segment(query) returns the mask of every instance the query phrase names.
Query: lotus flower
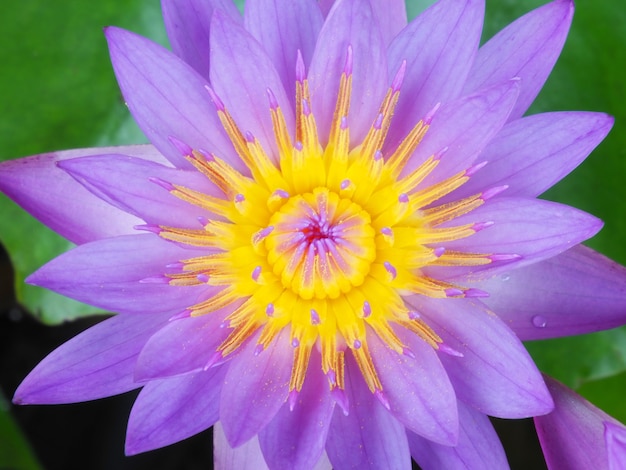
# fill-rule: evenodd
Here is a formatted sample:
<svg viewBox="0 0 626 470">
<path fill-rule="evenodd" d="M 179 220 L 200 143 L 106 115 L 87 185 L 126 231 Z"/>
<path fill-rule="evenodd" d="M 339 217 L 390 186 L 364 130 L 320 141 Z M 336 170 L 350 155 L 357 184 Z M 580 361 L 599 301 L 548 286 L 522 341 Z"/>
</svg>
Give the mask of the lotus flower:
<svg viewBox="0 0 626 470">
<path fill-rule="evenodd" d="M 141 388 L 129 418 L 126 453 L 133 454 L 168 445 L 215 425 L 216 462 L 224 468 L 283 468 L 411 468 L 411 456 L 424 468 L 506 468 L 506 457 L 487 416 L 518 418 L 545 415 L 555 407 L 548 387 L 520 341 L 596 331 L 624 324 L 625 270 L 579 243 L 594 235 L 602 225 L 598 219 L 571 207 L 535 198 L 577 166 L 608 133 L 613 119 L 601 113 L 561 112 L 522 117 L 548 77 L 565 40 L 574 10 L 572 1 L 556 0 L 523 16 L 479 48 L 484 2 L 477 0 L 441 0 L 408 24 L 403 0 L 248 0 L 243 18 L 228 0 L 163 0 L 164 17 L 173 52 L 128 31 L 112 27 L 105 30 L 114 69 L 128 107 L 152 145 L 56 152 L 0 165 L 0 188 L 44 223 L 78 245 L 32 274 L 27 281 L 117 314 L 61 346 L 38 365 L 15 392 L 15 403 L 63 403 L 90 400 Z"/>
</svg>

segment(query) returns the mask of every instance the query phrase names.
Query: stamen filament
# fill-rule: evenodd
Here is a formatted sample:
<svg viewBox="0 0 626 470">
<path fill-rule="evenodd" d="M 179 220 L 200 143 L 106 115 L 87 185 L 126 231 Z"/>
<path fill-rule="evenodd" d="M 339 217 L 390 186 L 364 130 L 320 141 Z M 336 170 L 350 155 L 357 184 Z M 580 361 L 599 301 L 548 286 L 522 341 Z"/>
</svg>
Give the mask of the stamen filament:
<svg viewBox="0 0 626 470">
<path fill-rule="evenodd" d="M 205 249 L 202 255 L 168 264 L 163 274 L 138 281 L 184 286 L 201 286 L 210 297 L 195 303 L 171 319 L 178 321 L 228 308 L 230 312 L 219 327 L 231 329 L 205 367 L 221 363 L 255 337 L 254 355 L 263 354 L 280 335 L 288 334 L 293 356 L 288 398 L 290 409 L 296 407 L 309 367 L 320 367 L 328 379 L 331 395 L 347 413 L 348 405 L 344 390 L 346 353 L 353 356 L 370 391 L 389 409 L 389 404 L 370 351 L 372 334 L 394 352 L 415 359 L 415 354 L 400 340 L 399 327 L 416 335 L 432 347 L 447 352 L 438 334 L 407 304 L 409 296 L 418 295 L 434 298 L 481 298 L 489 293 L 442 280 L 426 268 L 436 266 L 476 268 L 493 262 L 517 261 L 519 255 L 464 252 L 449 244 L 488 228 L 493 222 L 451 223 L 507 188 L 498 186 L 454 202 L 437 203 L 460 187 L 484 166 L 482 162 L 432 185 L 447 147 L 418 164 L 411 160 L 428 130 L 437 106 L 414 127 L 387 156 L 388 137 L 407 65 L 403 62 L 386 93 L 365 137 L 359 144 L 350 143 L 349 114 L 352 96 L 353 48 L 348 45 L 327 144 L 318 129 L 302 53 L 297 52 L 295 94 L 295 133 L 291 136 L 284 113 L 271 89 L 266 89 L 278 159 L 250 132 L 243 133 L 216 93 L 207 87 L 222 126 L 246 168 L 241 169 L 210 153 L 191 148 L 173 137 L 169 141 L 222 195 L 211 195 L 157 178 L 150 180 L 177 198 L 200 209 L 198 229 L 151 225 L 135 227 L 175 243 Z M 311 354 L 314 347 L 321 352 L 321 360 Z"/>
</svg>

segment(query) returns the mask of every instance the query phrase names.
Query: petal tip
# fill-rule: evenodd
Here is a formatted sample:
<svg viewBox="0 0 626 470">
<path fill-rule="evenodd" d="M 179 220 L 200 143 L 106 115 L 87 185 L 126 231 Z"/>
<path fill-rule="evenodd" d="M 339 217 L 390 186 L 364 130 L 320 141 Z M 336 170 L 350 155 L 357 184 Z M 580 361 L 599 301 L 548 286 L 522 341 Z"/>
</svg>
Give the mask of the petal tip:
<svg viewBox="0 0 626 470">
<path fill-rule="evenodd" d="M 39 270 L 31 274 L 26 277 L 24 281 L 27 284 L 35 286 L 42 287 L 42 277 L 39 273 Z"/>
<path fill-rule="evenodd" d="M 124 452 L 126 456 L 133 456 L 141 453 L 149 449 L 143 449 L 137 441 L 129 436 L 128 435 L 125 443 Z"/>
<path fill-rule="evenodd" d="M 32 371 L 20 384 L 17 388 L 12 399 L 12 403 L 16 405 L 40 405 L 50 403 L 45 398 L 45 396 L 41 396 L 41 390 L 36 387 L 36 381 L 34 384 L 32 379 L 31 381 Z"/>
<path fill-rule="evenodd" d="M 107 26 L 103 28 L 104 35 L 107 40 L 112 40 L 116 36 L 118 36 L 123 29 L 115 26 Z"/>
<path fill-rule="evenodd" d="M 24 394 L 21 391 L 21 385 L 15 392 L 15 393 L 12 399 L 12 403 L 15 405 L 23 405 L 28 404 L 24 398 Z"/>
<path fill-rule="evenodd" d="M 612 115 L 605 113 L 598 113 L 604 118 L 605 122 L 603 123 L 609 127 L 609 131 L 614 125 L 615 121 L 615 117 Z"/>
</svg>

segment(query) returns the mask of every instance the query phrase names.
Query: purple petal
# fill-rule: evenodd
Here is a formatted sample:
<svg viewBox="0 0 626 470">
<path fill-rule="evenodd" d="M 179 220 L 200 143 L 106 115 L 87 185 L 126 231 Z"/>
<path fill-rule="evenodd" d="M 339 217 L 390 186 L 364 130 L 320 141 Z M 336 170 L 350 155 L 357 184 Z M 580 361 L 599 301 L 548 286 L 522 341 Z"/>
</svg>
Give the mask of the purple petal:
<svg viewBox="0 0 626 470">
<path fill-rule="evenodd" d="M 219 419 L 219 396 L 226 368 L 217 367 L 205 371 L 173 378 L 152 381 L 145 385 L 137 397 L 129 417 L 125 449 L 126 455 L 132 455 L 172 444 L 196 434 L 212 426 Z"/>
<path fill-rule="evenodd" d="M 383 406 L 365 384 L 359 369 L 351 354 L 346 354 L 346 369 L 345 373 L 346 389 L 350 404 L 349 416 L 344 415 L 340 409 L 336 408 L 327 439 L 326 448 L 330 461 L 334 468 L 385 469 L 411 469 L 411 460 L 405 428 Z"/>
<path fill-rule="evenodd" d="M 608 454 L 609 466 L 609 470 L 626 470 L 626 427 L 610 422 L 605 422 L 605 438 Z"/>
<path fill-rule="evenodd" d="M 438 444 L 410 432 L 407 433 L 412 456 L 423 470 L 457 469 L 504 469 L 509 468 L 506 456 L 501 443 L 488 417 L 461 402 L 458 402 L 459 420 L 460 426 L 458 442 L 456 446 L 447 446 Z"/>
<path fill-rule="evenodd" d="M 320 33 L 317 46 L 311 64 L 309 78 L 312 106 L 318 127 L 321 144 L 326 145 L 337 99 L 340 79 L 345 66 L 349 47 L 352 46 L 353 60 L 353 77 L 352 90 L 348 120 L 352 145 L 360 143 L 377 116 L 379 107 L 388 86 L 387 65 L 385 48 L 378 23 L 369 3 L 356 0 L 338 0 L 329 14 Z"/>
<path fill-rule="evenodd" d="M 328 430 L 333 411 L 334 403 L 330 396 L 328 381 L 322 372 L 319 352 L 313 352 L 303 387 L 292 411 L 288 403 L 284 404 L 273 419 L 259 434 L 259 442 L 266 460 L 271 468 L 308 469 L 313 468 L 323 454 Z"/>
<path fill-rule="evenodd" d="M 562 49 L 573 17 L 574 5 L 571 0 L 556 0 L 534 10 L 509 25 L 481 47 L 477 55 L 465 86 L 465 92 L 470 93 L 487 86 L 493 85 L 514 77 L 521 77 L 521 89 L 519 98 L 510 116 L 510 120 L 517 119 L 524 114 L 541 89 L 552 69 Z"/>
<path fill-rule="evenodd" d="M 384 45 L 388 46 L 394 38 L 407 24 L 407 18 L 406 5 L 404 0 L 368 0 L 380 29 Z M 319 6 L 325 18 L 336 0 L 318 0 Z"/>
<path fill-rule="evenodd" d="M 213 428 L 214 444 L 214 468 L 222 470 L 269 470 L 265 461 L 259 445 L 259 440 L 257 435 L 237 448 L 231 448 L 227 440 L 220 422 L 217 422 Z M 313 470 L 333 470 L 331 465 L 325 452 L 312 469 Z"/>
<path fill-rule="evenodd" d="M 552 401 L 540 373 L 522 344 L 509 328 L 496 316 L 479 303 L 461 299 L 433 299 L 422 296 L 412 296 L 409 302 L 422 316 L 426 322 L 442 338 L 445 345 L 461 353 L 463 358 L 441 352 L 439 356 L 453 384 L 458 397 L 469 405 L 488 415 L 506 418 L 522 418 L 548 413 L 552 408 Z"/>
<path fill-rule="evenodd" d="M 456 199 L 474 194 L 488 187 L 507 185 L 506 196 L 535 197 L 551 187 L 576 168 L 605 137 L 613 125 L 613 118 L 601 113 L 579 112 L 556 112 L 535 115 L 516 120 L 506 125 L 502 129 L 481 154 L 480 158 L 489 163 L 465 184 L 451 195 Z"/>
<path fill-rule="evenodd" d="M 292 109 L 295 109 L 296 60 L 298 50 L 302 55 L 305 66 L 309 65 L 314 51 L 318 35 L 324 20 L 316 0 L 248 0 L 245 5 L 245 25 L 247 29 L 262 45 L 281 78 L 283 86 L 290 101 Z"/>
<path fill-rule="evenodd" d="M 403 338 L 416 357 L 409 357 L 400 355 L 390 349 L 374 334 L 368 334 L 368 342 L 376 368 L 383 387 L 383 392 L 390 405 L 390 412 L 410 430 L 430 440 L 448 445 L 456 444 L 458 429 L 458 420 L 455 393 L 444 369 L 433 348 L 420 339 L 410 335 L 410 342 Z"/>
<path fill-rule="evenodd" d="M 292 348 L 289 342 L 289 335 L 284 329 L 265 350 L 256 356 L 254 354 L 256 347 L 255 341 L 251 340 L 231 362 L 222 391 L 220 407 L 220 418 L 229 443 L 233 446 L 239 446 L 254 436 L 271 421 L 286 400 L 292 364 Z"/>
<path fill-rule="evenodd" d="M 478 47 L 481 34 L 484 11 L 484 1 L 451 0 L 441 0 L 414 19 L 394 40 L 389 48 L 389 75 L 395 74 L 403 61 L 407 60 L 407 69 L 393 123 L 387 138 L 393 147 L 408 134 L 412 127 L 439 103 L 443 103 L 457 98 L 465 82 Z"/>
<path fill-rule="evenodd" d="M 213 427 L 214 445 L 214 468 L 222 470 L 268 470 L 268 467 L 261 452 L 257 435 L 237 448 L 231 448 L 225 436 L 220 421 Z M 332 467 L 325 452 L 312 469 L 313 470 L 332 470 Z"/>
<path fill-rule="evenodd" d="M 434 116 L 429 130 L 404 169 L 401 176 L 406 175 L 413 171 L 429 157 L 447 148 L 439 164 L 424 181 L 423 187 L 437 183 L 448 177 L 470 167 L 476 158 L 484 148 L 500 130 L 506 121 L 519 93 L 519 81 L 511 80 L 497 86 L 483 90 L 474 95 L 468 96 L 443 104 Z"/>
<path fill-rule="evenodd" d="M 176 184 L 217 197 L 223 197 L 223 193 L 213 186 L 205 176 L 198 172 L 174 169 L 140 159 L 118 155 L 101 155 L 97 156 L 78 158 L 60 162 L 59 166 L 94 194 L 114 206 L 140 218 L 149 224 L 191 228 L 201 228 L 197 218 L 215 219 L 216 215 L 182 200 L 170 194 L 168 190 L 155 183 L 155 179 L 171 184 Z"/>
<path fill-rule="evenodd" d="M 146 340 L 167 322 L 167 316 L 159 315 L 117 315 L 94 326 L 68 341 L 52 352 L 35 367 L 16 390 L 13 401 L 17 404 L 54 404 L 78 402 L 97 399 L 126 392 L 142 385 L 133 381 L 133 371 L 136 359 Z"/>
<path fill-rule="evenodd" d="M 321 10 L 324 17 L 326 17 L 331 9 L 335 2 L 335 0 L 318 0 L 319 5 Z"/>
<path fill-rule="evenodd" d="M 523 340 L 533 340 L 582 334 L 613 328 L 626 323 L 626 269 L 609 259 L 587 247 L 578 245 L 557 256 L 536 264 L 501 274 L 478 284 L 477 287 L 491 294 L 483 301 Z"/>
<path fill-rule="evenodd" d="M 626 463 L 626 453 L 624 447 L 615 446 L 611 439 L 618 431 L 622 437 L 626 434 L 626 428 L 620 423 L 566 387 L 550 377 L 545 376 L 546 383 L 554 400 L 555 408 L 552 413 L 534 418 L 536 429 L 546 462 L 550 470 L 557 470 L 565 468 L 596 469 L 603 469 L 624 468 L 615 466 L 616 462 Z M 611 449 L 610 457 L 607 447 Z M 614 462 L 610 464 L 609 459 Z"/>
<path fill-rule="evenodd" d="M 251 132 L 271 156 L 278 158 L 267 92 L 268 88 L 272 91 L 284 115 L 290 134 L 293 135 L 294 124 L 293 109 L 283 87 L 281 79 L 270 58 L 259 43 L 244 28 L 221 13 L 217 11 L 213 16 L 211 27 L 211 58 L 212 64 L 210 74 L 212 86 L 231 114 L 242 132 Z"/>
<path fill-rule="evenodd" d="M 205 367 L 214 356 L 218 347 L 226 338 L 230 332 L 230 329 L 220 327 L 226 316 L 233 310 L 234 306 L 229 307 L 197 317 L 184 318 L 173 321 L 161 329 L 149 339 L 143 348 L 138 358 L 135 371 L 135 380 L 140 381 L 168 377 L 200 370 Z"/>
<path fill-rule="evenodd" d="M 407 24 L 407 19 L 406 4 L 404 0 L 369 0 L 375 17 L 378 21 L 384 45 L 389 45 L 399 32 L 405 28 Z"/>
<path fill-rule="evenodd" d="M 268 470 L 269 468 L 265 462 L 263 455 L 260 448 L 258 439 L 256 436 L 236 448 L 230 446 L 226 437 L 221 423 L 217 422 L 213 428 L 214 450 L 214 468 L 222 470 Z"/>
<path fill-rule="evenodd" d="M 465 239 L 447 243 L 445 248 L 467 252 L 497 254 L 517 254 L 520 258 L 507 263 L 496 263 L 475 268 L 452 268 L 446 267 L 429 269 L 428 273 L 449 279 L 463 275 L 481 272 L 481 279 L 486 279 L 487 273 L 492 274 L 522 267 L 552 257 L 593 236 L 600 230 L 603 222 L 593 216 L 574 208 L 549 201 L 502 197 L 498 197 L 491 200 L 472 212 L 454 220 L 454 225 L 487 221 L 494 222 L 493 226 L 487 228 Z"/>
<path fill-rule="evenodd" d="M 162 163 L 167 161 L 151 146 L 145 144 L 136 146 L 91 148 L 49 153 L 20 159 L 7 161 L 0 164 L 0 190 L 43 223 L 72 242 L 79 244 L 102 238 L 126 234 L 134 232 L 133 227 L 142 221 L 131 215 L 121 212 L 93 195 L 63 171 L 57 168 L 57 163 L 74 157 L 112 153 L 121 153 L 138 157 L 150 161 Z"/>
<path fill-rule="evenodd" d="M 231 142 L 226 135 L 218 118 L 215 108 L 205 87 L 208 83 L 188 65 L 169 51 L 147 39 L 119 28 L 109 27 L 105 32 L 108 40 L 112 63 L 119 84 L 127 104 L 139 126 L 154 145 L 170 161 L 179 168 L 191 168 L 190 164 L 172 142 L 169 137 L 173 137 L 195 149 L 203 149 L 231 159 L 230 163 L 235 165 L 234 149 Z"/>
<path fill-rule="evenodd" d="M 318 461 L 313 470 L 332 470 L 333 468 L 329 460 L 328 456 L 326 452 L 324 452 L 322 456 Z"/>
<path fill-rule="evenodd" d="M 200 253 L 196 250 L 185 249 L 163 240 L 152 234 L 123 236 L 87 243 L 61 255 L 51 261 L 27 278 L 27 282 L 44 287 L 71 298 L 108 310 L 126 313 L 143 313 L 166 312 L 175 313 L 193 305 L 200 294 L 208 288 L 204 286 L 171 286 L 166 283 L 140 281 L 165 274 L 165 266 Z"/>
<path fill-rule="evenodd" d="M 173 52 L 192 67 L 207 80 L 209 79 L 210 61 L 210 49 L 209 45 L 210 29 L 210 23 L 212 15 L 215 10 L 220 10 L 232 19 L 241 21 L 241 15 L 232 0 L 162 0 L 162 11 L 166 29 Z"/>
</svg>

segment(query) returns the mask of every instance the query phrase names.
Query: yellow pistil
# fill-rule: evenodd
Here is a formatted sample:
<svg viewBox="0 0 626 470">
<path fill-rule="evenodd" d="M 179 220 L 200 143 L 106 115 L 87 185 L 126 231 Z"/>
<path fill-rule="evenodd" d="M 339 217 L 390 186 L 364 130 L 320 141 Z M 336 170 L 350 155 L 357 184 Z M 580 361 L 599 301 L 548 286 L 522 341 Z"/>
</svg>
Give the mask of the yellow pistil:
<svg viewBox="0 0 626 470">
<path fill-rule="evenodd" d="M 321 145 L 302 60 L 298 58 L 296 92 L 296 135 L 292 142 L 282 111 L 270 89 L 268 93 L 279 161 L 272 159 L 253 134 L 242 132 L 220 99 L 210 91 L 223 127 L 250 173 L 243 175 L 217 156 L 190 149 L 186 158 L 224 194 L 220 198 L 177 185 L 169 185 L 170 194 L 215 215 L 198 229 L 159 226 L 159 235 L 167 240 L 208 249 L 206 256 L 181 260 L 176 272 L 169 273 L 170 285 L 213 285 L 217 295 L 187 308 L 192 316 L 208 314 L 232 304 L 233 310 L 223 323 L 232 330 L 218 351 L 226 357 L 255 336 L 259 355 L 286 328 L 294 351 L 289 390 L 293 395 L 302 389 L 313 347 L 321 351 L 321 368 L 328 378 L 330 388 L 344 388 L 344 355 L 349 348 L 370 390 L 382 398 L 382 387 L 368 345 L 368 336 L 375 334 L 390 348 L 400 354 L 411 354 L 396 332 L 404 328 L 437 349 L 442 339 L 415 313 L 407 309 L 402 296 L 417 294 L 436 298 L 462 297 L 471 290 L 424 275 L 427 266 L 477 266 L 493 262 L 489 254 L 459 252 L 442 248 L 447 242 L 469 237 L 490 223 L 453 225 L 450 221 L 479 207 L 487 197 L 482 193 L 446 204 L 436 203 L 469 180 L 476 168 L 468 169 L 429 187 L 421 184 L 439 164 L 445 150 L 425 160 L 417 169 L 399 178 L 429 127 L 429 117 L 418 123 L 387 159 L 381 153 L 400 93 L 404 63 L 389 89 L 367 135 L 361 144 L 350 149 L 349 108 L 352 78 L 350 49 L 339 85 L 337 102 L 326 146 Z"/>
</svg>

